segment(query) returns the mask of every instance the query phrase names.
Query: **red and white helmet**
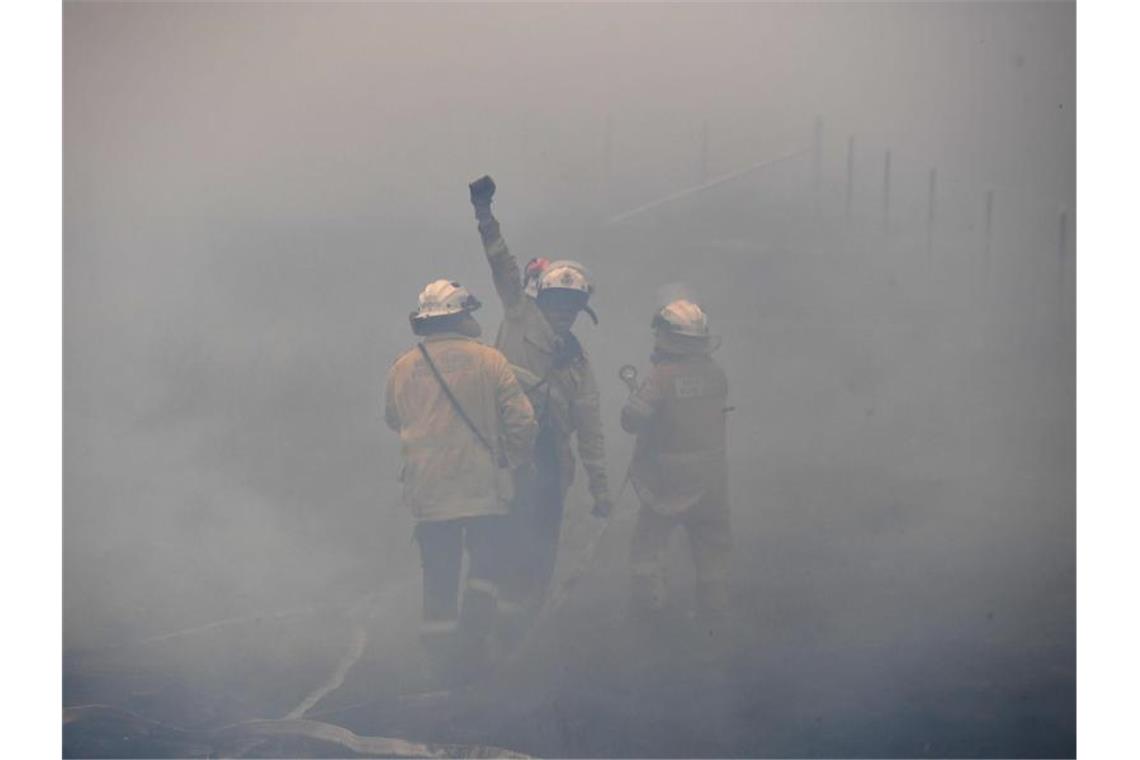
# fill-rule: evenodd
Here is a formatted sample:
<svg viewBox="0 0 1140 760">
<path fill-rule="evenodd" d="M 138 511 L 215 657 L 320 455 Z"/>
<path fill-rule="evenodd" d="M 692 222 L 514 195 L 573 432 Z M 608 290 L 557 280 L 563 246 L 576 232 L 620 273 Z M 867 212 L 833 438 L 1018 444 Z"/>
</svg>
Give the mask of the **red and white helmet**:
<svg viewBox="0 0 1140 760">
<path fill-rule="evenodd" d="M 538 290 L 538 283 L 543 273 L 550 265 L 550 260 L 542 257 L 537 257 L 531 259 L 527 264 L 524 271 L 524 289 L 527 294 L 532 297 L 536 297 Z"/>
<path fill-rule="evenodd" d="M 652 324 L 654 330 L 665 330 L 674 334 L 695 337 L 709 337 L 709 331 L 707 315 L 697 304 L 685 299 L 677 299 L 666 305 L 655 314 Z"/>
<path fill-rule="evenodd" d="M 588 297 L 593 294 L 594 288 L 586 268 L 578 262 L 570 260 L 558 260 L 550 263 L 542 273 L 538 281 L 537 293 L 541 293 L 545 291 L 558 289 L 576 291 L 584 294 Z"/>
<path fill-rule="evenodd" d="M 464 287 L 457 282 L 440 279 L 428 284 L 420 294 L 418 301 L 418 310 L 412 314 L 412 319 L 416 321 L 474 311 L 480 307 L 481 303 Z"/>
</svg>

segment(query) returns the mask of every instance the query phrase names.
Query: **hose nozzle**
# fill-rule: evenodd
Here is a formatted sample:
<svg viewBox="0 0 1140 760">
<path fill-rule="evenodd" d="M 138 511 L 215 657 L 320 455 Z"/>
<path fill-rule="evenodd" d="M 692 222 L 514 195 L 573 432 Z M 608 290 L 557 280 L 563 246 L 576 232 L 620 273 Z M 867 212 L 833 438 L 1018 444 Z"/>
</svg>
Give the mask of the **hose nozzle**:
<svg viewBox="0 0 1140 760">
<path fill-rule="evenodd" d="M 636 392 L 638 387 L 637 382 L 638 372 L 635 366 L 628 364 L 622 366 L 619 370 L 618 376 L 627 386 L 631 393 Z"/>
</svg>

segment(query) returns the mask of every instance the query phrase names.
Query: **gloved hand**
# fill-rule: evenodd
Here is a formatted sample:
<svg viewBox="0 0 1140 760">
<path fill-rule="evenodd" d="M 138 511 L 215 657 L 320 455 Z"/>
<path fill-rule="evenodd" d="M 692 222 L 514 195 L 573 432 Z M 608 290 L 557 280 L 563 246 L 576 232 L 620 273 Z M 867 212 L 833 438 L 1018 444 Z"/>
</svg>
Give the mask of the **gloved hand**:
<svg viewBox="0 0 1140 760">
<path fill-rule="evenodd" d="M 475 209 L 477 220 L 482 221 L 491 217 L 490 208 L 496 186 L 492 178 L 487 174 L 469 184 L 471 202 Z"/>
<path fill-rule="evenodd" d="M 609 517 L 613 509 L 613 503 L 608 496 L 601 496 L 596 499 L 593 507 L 591 513 L 594 517 L 603 518 Z"/>
</svg>

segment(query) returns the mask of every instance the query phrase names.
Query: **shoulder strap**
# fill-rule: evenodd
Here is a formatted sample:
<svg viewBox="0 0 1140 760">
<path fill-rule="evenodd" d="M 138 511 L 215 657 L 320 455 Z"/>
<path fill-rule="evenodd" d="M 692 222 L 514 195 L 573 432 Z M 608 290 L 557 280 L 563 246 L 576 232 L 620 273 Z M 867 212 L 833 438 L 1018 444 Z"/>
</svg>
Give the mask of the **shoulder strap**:
<svg viewBox="0 0 1140 760">
<path fill-rule="evenodd" d="M 556 351 L 552 368 L 562 369 L 568 367 L 580 358 L 584 356 L 584 352 L 580 343 L 573 333 L 568 333 L 561 337 Z"/>
<path fill-rule="evenodd" d="M 420 342 L 417 346 L 443 391 L 460 417 L 474 434 L 479 441 L 498 462 L 503 458 L 488 441 L 465 412 L 447 384 L 429 354 L 424 343 Z"/>
</svg>

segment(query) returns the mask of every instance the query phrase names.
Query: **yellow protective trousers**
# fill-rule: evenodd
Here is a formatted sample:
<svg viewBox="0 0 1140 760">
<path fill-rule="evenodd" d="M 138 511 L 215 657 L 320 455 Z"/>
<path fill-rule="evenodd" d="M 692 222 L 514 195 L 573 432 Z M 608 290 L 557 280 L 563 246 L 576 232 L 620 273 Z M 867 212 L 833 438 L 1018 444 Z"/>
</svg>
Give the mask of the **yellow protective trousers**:
<svg viewBox="0 0 1140 760">
<path fill-rule="evenodd" d="M 728 501 L 724 492 L 710 491 L 699 501 L 687 509 L 675 514 L 663 514 L 644 505 L 640 509 L 632 540 L 633 602 L 638 608 L 650 610 L 660 609 L 665 603 L 665 574 L 664 561 L 670 535 L 678 525 L 686 531 L 696 571 L 696 599 L 698 611 L 721 615 L 728 609 L 728 574 L 731 543 L 731 524 Z"/>
</svg>

